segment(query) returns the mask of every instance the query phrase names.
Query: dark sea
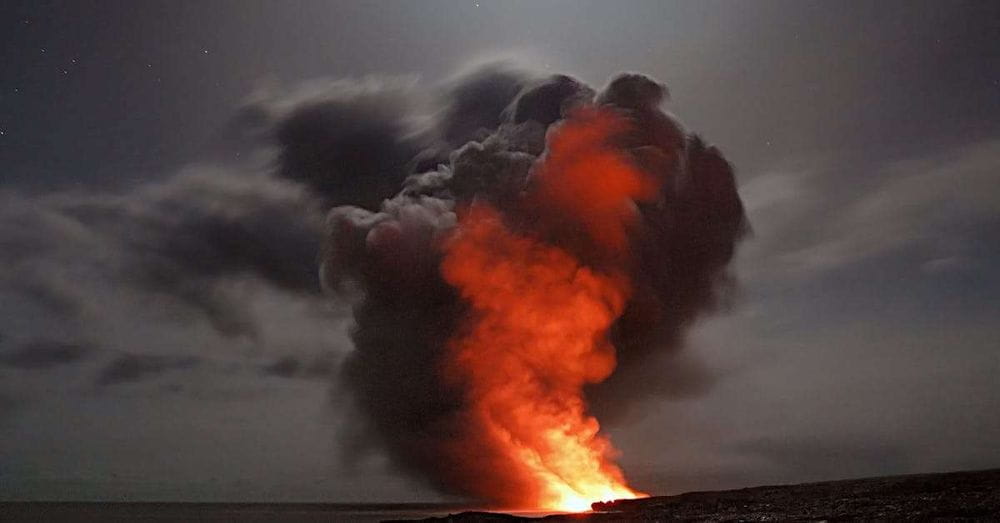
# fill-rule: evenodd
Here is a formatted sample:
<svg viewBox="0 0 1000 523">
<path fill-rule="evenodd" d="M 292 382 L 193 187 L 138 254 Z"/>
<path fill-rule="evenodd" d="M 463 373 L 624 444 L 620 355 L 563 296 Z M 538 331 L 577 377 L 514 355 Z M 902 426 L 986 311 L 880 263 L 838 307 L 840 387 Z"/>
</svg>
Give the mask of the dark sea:
<svg viewBox="0 0 1000 523">
<path fill-rule="evenodd" d="M 124 522 L 128 521 L 161 522 L 338 522 L 353 523 L 420 519 L 483 509 L 475 506 L 415 503 L 399 504 L 338 504 L 316 503 L 157 503 L 31 502 L 2 502 L 0 506 L 0 522 Z"/>
</svg>

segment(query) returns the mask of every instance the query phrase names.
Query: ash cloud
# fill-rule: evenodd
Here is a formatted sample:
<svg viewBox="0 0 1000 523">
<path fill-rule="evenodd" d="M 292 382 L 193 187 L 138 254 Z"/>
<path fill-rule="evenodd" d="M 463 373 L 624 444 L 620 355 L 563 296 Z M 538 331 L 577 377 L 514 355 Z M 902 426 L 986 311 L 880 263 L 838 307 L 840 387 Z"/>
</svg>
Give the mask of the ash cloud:
<svg viewBox="0 0 1000 523">
<path fill-rule="evenodd" d="M 665 87 L 641 74 L 616 76 L 600 93 L 566 75 L 528 81 L 504 109 L 491 131 L 460 145 L 451 140 L 446 163 L 408 177 L 397 195 L 385 201 L 377 212 L 353 206 L 333 208 L 327 219 L 327 238 L 321 258 L 321 278 L 327 288 L 355 299 L 353 338 L 355 348 L 342 367 L 342 383 L 367 425 L 346 434 L 346 453 L 358 460 L 359 451 L 384 448 L 397 466 L 449 493 L 463 495 L 489 490 L 468 483 L 491 480 L 473 474 L 451 440 L 462 409 L 463 391 L 441 378 L 441 363 L 446 344 L 455 333 L 468 307 L 440 277 L 440 243 L 456 225 L 456 207 L 486 200 L 502 211 L 511 223 L 560 245 L 558 217 L 525 207 L 522 195 L 531 181 L 533 165 L 544 155 L 546 132 L 581 104 L 597 104 L 622 113 L 634 127 L 619 143 L 641 167 L 662 180 L 662 190 L 655 202 L 639 205 L 640 218 L 628 241 L 635 260 L 630 270 L 635 292 L 611 334 L 618 349 L 619 366 L 612 378 L 587 392 L 594 411 L 602 421 L 623 413 L 627 404 L 643 397 L 692 395 L 706 389 L 711 376 L 695 359 L 670 356 L 684 345 L 684 332 L 697 318 L 724 305 L 734 282 L 727 269 L 739 240 L 749 229 L 736 188 L 732 168 L 718 150 L 684 129 L 676 119 L 659 108 L 668 95 Z M 466 129 L 480 126 L 488 120 L 475 113 Z"/>
<path fill-rule="evenodd" d="M 283 378 L 315 379 L 324 380 L 332 377 L 337 367 L 336 362 L 328 353 L 311 359 L 289 355 L 283 356 L 260 368 L 261 375 Z"/>
<path fill-rule="evenodd" d="M 94 351 L 93 347 L 82 343 L 40 339 L 25 343 L 13 351 L 0 353 L 0 365 L 12 368 L 33 370 L 38 369 L 43 369 L 75 363 L 81 361 L 87 356 Z"/>
<path fill-rule="evenodd" d="M 296 358 L 292 356 L 285 356 L 261 368 L 262 375 L 268 375 L 286 378 L 291 378 L 298 374 L 302 366 L 301 362 Z"/>
<path fill-rule="evenodd" d="M 488 137 L 505 119 L 505 112 L 512 101 L 533 78 L 528 73 L 518 70 L 508 64 L 498 63 L 484 66 L 452 81 L 444 90 L 443 99 L 447 101 L 436 123 L 441 138 L 454 149 L 472 141 L 480 141 Z"/>
<path fill-rule="evenodd" d="M 303 104 L 278 122 L 273 132 L 280 149 L 278 175 L 307 185 L 329 205 L 349 203 L 368 208 L 376 208 L 384 198 L 391 196 L 405 177 L 408 163 L 422 148 L 421 137 L 410 136 L 411 130 L 403 118 L 408 112 L 402 96 L 391 92 L 365 89 L 359 92 Z"/>
<path fill-rule="evenodd" d="M 321 222 L 318 206 L 310 211 L 310 199 L 296 186 L 257 176 L 237 176 L 220 171 L 206 170 L 180 175 L 164 183 L 150 185 L 124 195 L 67 193 L 32 199 L 11 195 L 7 200 L 0 239 L 8 269 L 3 276 L 5 287 L 45 306 L 51 313 L 75 322 L 95 306 L 83 280 L 98 274 L 124 288 L 166 298 L 204 315 L 218 331 L 227 335 L 254 334 L 255 328 L 246 307 L 227 291 L 226 281 L 251 276 L 292 293 L 317 294 L 316 259 Z"/>
<path fill-rule="evenodd" d="M 47 379 L 45 371 L 87 359 L 91 343 L 123 356 L 98 371 L 95 381 L 102 386 L 145 380 L 171 370 L 190 370 L 183 355 L 212 350 L 211 358 L 246 358 L 245 347 L 253 346 L 257 356 L 275 360 L 291 353 L 302 362 L 294 377 L 328 380 L 339 360 L 328 354 L 347 349 L 329 342 L 342 339 L 337 316 L 343 314 L 323 301 L 317 268 L 324 214 L 333 203 L 348 202 L 377 206 L 383 197 L 391 195 L 409 171 L 408 164 L 437 131 L 413 126 L 414 81 L 392 78 L 309 82 L 295 88 L 256 92 L 248 99 L 204 158 L 163 179 L 117 190 L 65 190 L 34 194 L 12 187 L 0 191 L 0 319 L 0 327 L 7 335 L 0 368 L 36 370 L 32 379 Z M 344 178 L 334 183 L 320 181 L 339 172 Z"/>
<path fill-rule="evenodd" d="M 101 371 L 96 381 L 99 386 L 109 386 L 138 381 L 163 374 L 169 371 L 187 369 L 198 365 L 199 359 L 193 356 L 181 357 L 141 354 L 126 354 L 116 358 Z"/>
</svg>

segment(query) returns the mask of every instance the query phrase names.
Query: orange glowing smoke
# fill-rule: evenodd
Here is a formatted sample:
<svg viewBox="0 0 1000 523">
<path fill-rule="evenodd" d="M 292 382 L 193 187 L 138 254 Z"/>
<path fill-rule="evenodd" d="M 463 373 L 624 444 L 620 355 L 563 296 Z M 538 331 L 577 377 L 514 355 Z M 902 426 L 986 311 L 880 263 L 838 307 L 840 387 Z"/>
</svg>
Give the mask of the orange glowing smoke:
<svg viewBox="0 0 1000 523">
<path fill-rule="evenodd" d="M 634 202 L 653 198 L 657 191 L 655 180 L 632 164 L 628 155 L 610 142 L 627 130 L 627 121 L 611 111 L 590 108 L 576 113 L 549 136 L 548 152 L 535 171 L 527 202 L 546 205 L 546 216 L 556 216 L 563 231 L 570 223 L 574 232 L 587 238 L 587 248 L 599 254 L 601 268 L 587 266 L 569 249 L 541 239 L 548 230 L 519 233 L 507 226 L 498 210 L 479 202 L 461 212 L 458 227 L 444 247 L 443 276 L 471 306 L 467 321 L 450 343 L 445 373 L 467 390 L 467 420 L 474 428 L 481 455 L 498 456 L 498 473 L 514 479 L 510 494 L 491 492 L 490 496 L 521 507 L 571 511 L 587 510 L 594 501 L 645 496 L 628 487 L 622 471 L 613 463 L 617 453 L 608 438 L 599 433 L 599 422 L 588 414 L 582 387 L 605 380 L 616 367 L 615 350 L 608 339 L 608 329 L 622 312 L 630 291 L 626 271 L 628 230 L 636 214 Z M 477 459 L 474 444 L 467 459 Z"/>
</svg>

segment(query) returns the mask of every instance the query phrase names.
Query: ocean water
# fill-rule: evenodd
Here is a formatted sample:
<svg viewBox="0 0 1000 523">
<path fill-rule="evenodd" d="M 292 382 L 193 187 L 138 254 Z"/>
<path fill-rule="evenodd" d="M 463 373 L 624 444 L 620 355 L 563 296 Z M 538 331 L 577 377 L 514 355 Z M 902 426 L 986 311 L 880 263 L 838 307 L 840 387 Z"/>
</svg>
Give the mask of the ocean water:
<svg viewBox="0 0 1000 523">
<path fill-rule="evenodd" d="M 406 520 L 445 516 L 461 512 L 485 510 L 475 506 L 412 503 L 402 504 L 338 504 L 316 503 L 99 503 L 77 502 L 0 502 L 0 521 L 7 522 L 33 521 L 114 522 L 136 521 L 151 522 L 324 522 L 365 523 L 389 520 Z"/>
</svg>

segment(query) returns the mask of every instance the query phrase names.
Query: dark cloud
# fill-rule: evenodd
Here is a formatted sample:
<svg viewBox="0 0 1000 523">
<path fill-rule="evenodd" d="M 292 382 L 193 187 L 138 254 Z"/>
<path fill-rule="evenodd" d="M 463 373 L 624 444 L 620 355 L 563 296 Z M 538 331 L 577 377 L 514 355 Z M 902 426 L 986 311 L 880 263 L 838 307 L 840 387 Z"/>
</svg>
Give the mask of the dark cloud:
<svg viewBox="0 0 1000 523">
<path fill-rule="evenodd" d="M 291 93 L 257 96 L 245 105 L 226 131 L 248 155 L 264 152 L 270 139 L 279 147 L 273 172 L 265 173 L 250 163 L 233 168 L 198 165 L 162 182 L 144 185 L 122 193 L 63 192 L 37 197 L 8 192 L 0 233 L 0 255 L 13 269 L 3 275 L 6 290 L 18 292 L 60 317 L 74 322 L 91 301 L 69 268 L 82 265 L 116 286 L 169 298 L 199 313 L 224 335 L 254 335 L 258 331 L 247 305 L 231 293 L 228 284 L 243 278 L 257 278 L 289 293 L 308 296 L 318 293 L 317 258 L 322 228 L 322 211 L 328 205 L 347 202 L 373 208 L 397 191 L 404 178 L 420 167 L 420 152 L 436 168 L 438 155 L 457 155 L 454 165 L 463 181 L 479 180 L 486 155 L 496 155 L 500 169 L 515 146 L 492 139 L 485 154 L 474 144 L 454 152 L 448 140 L 459 144 L 495 131 L 505 110 L 529 77 L 509 66 L 493 64 L 454 79 L 441 90 L 442 109 L 421 129 L 411 124 L 415 114 L 413 83 L 389 79 L 316 83 Z M 545 128 L 509 130 L 507 142 L 538 142 Z M 468 194 L 479 189 L 456 183 L 453 190 Z M 517 169 L 525 168 L 530 160 L 522 159 Z M 527 141 L 516 134 L 534 133 Z"/>
<path fill-rule="evenodd" d="M 0 394 L 0 420 L 4 420 L 6 418 L 20 406 L 18 402 L 4 394 Z"/>
<path fill-rule="evenodd" d="M 885 261 L 888 257 L 905 253 L 926 255 L 932 259 L 955 258 L 963 260 L 959 265 L 975 262 L 969 256 L 992 257 L 976 238 L 988 236 L 1000 206 L 1000 195 L 993 190 L 1000 140 L 994 138 L 935 153 L 927 153 L 901 161 L 889 162 L 879 167 L 864 190 L 856 190 L 835 199 L 827 195 L 821 179 L 831 176 L 825 163 L 817 162 L 815 170 L 799 176 L 779 172 L 769 173 L 751 181 L 746 189 L 769 233 L 759 236 L 751 253 L 756 257 L 766 254 L 782 267 L 772 273 L 776 278 L 814 276 L 872 261 Z M 768 265 L 754 264 L 754 270 L 764 270 Z"/>
<path fill-rule="evenodd" d="M 611 105 L 632 110 L 644 110 L 657 109 L 669 96 L 669 92 L 664 84 L 655 81 L 645 75 L 633 73 L 624 73 L 613 78 L 597 99 L 597 103 Z"/>
<path fill-rule="evenodd" d="M 302 364 L 297 358 L 290 356 L 285 356 L 265 366 L 261 370 L 262 374 L 286 378 L 294 377 L 301 369 Z"/>
<path fill-rule="evenodd" d="M 742 204 L 736 190 L 732 168 L 717 149 L 706 145 L 699 137 L 693 135 L 686 140 L 684 153 L 679 162 L 667 161 L 667 166 L 683 165 L 675 184 L 669 184 L 662 204 L 644 209 L 644 235 L 637 243 L 639 265 L 634 279 L 635 295 L 614 330 L 615 343 L 618 348 L 619 369 L 607 380 L 593 388 L 594 410 L 606 419 L 612 419 L 625 412 L 636 396 L 650 396 L 650 391 L 676 392 L 695 391 L 703 388 L 710 374 L 696 364 L 684 366 L 690 373 L 681 378 L 676 367 L 650 365 L 650 356 L 658 351 L 675 350 L 683 346 L 686 331 L 698 317 L 714 310 L 725 302 L 728 291 L 733 289 L 734 281 L 726 269 L 735 254 L 736 241 L 748 231 Z M 658 134 L 659 121 L 654 119 L 651 127 L 654 131 L 639 142 L 677 143 L 673 129 Z M 672 377 L 675 383 L 666 386 L 663 382 Z M 649 383 L 648 388 L 634 386 L 635 383 Z"/>
<path fill-rule="evenodd" d="M 83 270 L 120 289 L 168 297 L 203 314 L 219 332 L 229 335 L 256 333 L 247 305 L 231 295 L 225 283 L 242 278 L 256 278 L 284 291 L 308 296 L 318 294 L 317 260 L 322 219 L 319 206 L 299 186 L 258 174 L 237 175 L 221 170 L 202 168 L 158 184 L 151 184 L 122 195 L 63 193 L 39 199 L 11 195 L 0 240 L 10 264 L 5 287 L 31 297 L 55 314 L 73 321 L 92 299 L 82 287 L 95 283 L 81 280 Z"/>
<path fill-rule="evenodd" d="M 481 141 L 490 135 L 503 121 L 504 112 L 531 78 L 527 73 L 518 70 L 507 64 L 500 63 L 483 66 L 453 81 L 446 88 L 442 98 L 446 104 L 436 124 L 440 136 L 453 148 L 457 148 L 471 141 Z"/>
<path fill-rule="evenodd" d="M 319 220 L 307 199 L 297 197 L 294 190 L 282 191 L 282 187 L 229 187 L 221 183 L 193 183 L 165 200 L 156 200 L 139 216 L 132 216 L 122 231 L 127 277 L 150 290 L 174 296 L 206 313 L 220 331 L 229 334 L 254 334 L 255 330 L 242 306 L 227 297 L 217 284 L 238 276 L 254 276 L 289 292 L 308 295 L 318 293 L 317 263 Z M 201 193 L 198 198 L 191 197 L 194 191 Z M 203 199 L 206 194 L 213 196 L 207 202 Z"/>
<path fill-rule="evenodd" d="M 390 88 L 377 84 L 337 84 L 324 91 L 321 99 L 301 102 L 276 121 L 273 134 L 280 149 L 277 173 L 281 176 L 305 184 L 329 204 L 351 203 L 367 208 L 377 208 L 382 199 L 391 196 L 408 173 L 408 164 L 423 147 L 424 139 L 416 135 L 405 119 L 412 114 L 406 91 L 396 86 Z"/>
<path fill-rule="evenodd" d="M 38 197 L 6 192 L 0 235 L 0 256 L 10 269 L 2 275 L 5 290 L 22 295 L 47 310 L 50 319 L 63 318 L 66 325 L 77 325 L 94 305 L 92 285 L 163 299 L 191 310 L 226 336 L 255 335 L 260 332 L 249 306 L 234 289 L 233 283 L 252 278 L 291 294 L 310 298 L 319 292 L 318 266 L 323 210 L 328 205 L 346 202 L 372 208 L 397 191 L 405 177 L 423 169 L 422 160 L 434 169 L 406 182 L 412 193 L 461 198 L 500 193 L 494 186 L 506 183 L 511 196 L 542 145 L 546 125 L 524 118 L 540 107 L 559 106 L 570 91 L 586 89 L 567 77 L 537 80 L 511 66 L 493 63 L 456 78 L 440 88 L 438 109 L 421 129 L 413 124 L 417 112 L 413 82 L 397 79 L 319 82 L 293 92 L 258 95 L 245 104 L 225 133 L 243 153 L 268 155 L 268 139 L 277 146 L 276 165 L 261 168 L 248 159 L 237 167 L 196 165 L 162 182 L 143 185 L 120 193 L 57 192 Z M 436 170 L 441 161 L 448 165 L 445 171 Z"/>
<path fill-rule="evenodd" d="M 315 358 L 307 364 L 303 370 L 303 376 L 312 379 L 330 379 L 335 376 L 339 366 L 339 359 L 334 358 L 332 354 L 326 354 Z"/>
<path fill-rule="evenodd" d="M 283 356 L 266 365 L 262 366 L 260 370 L 262 375 L 284 378 L 329 379 L 334 375 L 337 367 L 335 359 L 329 354 L 308 358 L 293 356 Z"/>
<path fill-rule="evenodd" d="M 0 306 L 9 317 L 13 313 L 27 318 L 18 328 L 57 333 L 68 341 L 62 345 L 37 343 L 3 355 L 3 366 L 41 369 L 82 357 L 87 344 L 76 340 L 97 339 L 109 348 L 127 351 L 142 342 L 139 322 L 154 322 L 147 328 L 166 335 L 146 356 L 126 355 L 107 366 L 96 380 L 101 385 L 129 382 L 191 365 L 193 360 L 176 358 L 170 343 L 206 347 L 198 324 L 203 322 L 223 337 L 248 337 L 254 340 L 276 315 L 265 308 L 284 301 L 305 311 L 319 306 L 318 256 L 326 204 L 342 200 L 362 203 L 378 183 L 396 190 L 422 138 L 410 138 L 410 82 L 372 81 L 317 83 L 295 91 L 253 97 L 223 133 L 223 151 L 210 162 L 192 165 L 166 179 L 119 191 L 58 191 L 39 195 L 10 191 L 0 193 L 0 259 L 6 268 L 0 275 Z M 337 363 L 333 358 L 313 357 L 301 361 L 294 377 L 328 379 Z M 307 329 L 329 330 L 314 325 L 329 320 L 329 314 L 295 323 Z M 124 318 L 138 305 L 142 318 L 131 324 Z M 236 160 L 226 157 L 235 152 L 244 156 Z M 339 173 L 344 177 L 338 182 L 328 182 Z M 193 329 L 191 334 L 174 328 Z"/>
<path fill-rule="evenodd" d="M 182 357 L 151 355 L 127 354 L 118 357 L 104 367 L 96 379 L 96 383 L 100 386 L 108 386 L 139 381 L 149 378 L 158 376 L 169 371 L 187 369 L 191 368 L 199 364 L 200 360 L 192 356 Z"/>
<path fill-rule="evenodd" d="M 7 351 L 0 353 L 0 365 L 21 369 L 44 369 L 74 363 L 79 361 L 95 350 L 91 346 L 79 343 L 50 340 L 35 340 L 24 344 L 12 351 Z"/>
<path fill-rule="evenodd" d="M 535 82 L 527 86 L 520 92 L 506 111 L 508 120 L 514 123 L 520 123 L 531 121 L 547 126 L 564 117 L 567 110 L 576 104 L 590 101 L 595 93 L 590 87 L 569 76 L 563 75 L 554 75 Z"/>
<path fill-rule="evenodd" d="M 528 85 L 515 98 L 495 131 L 452 152 L 446 165 L 408 179 L 402 191 L 375 212 L 353 207 L 333 208 L 328 218 L 328 240 L 322 260 L 322 278 L 327 287 L 356 295 L 353 336 L 355 348 L 343 365 L 343 384 L 352 395 L 370 430 L 354 428 L 346 447 L 355 459 L 359 450 L 381 444 L 401 468 L 422 477 L 447 492 L 469 495 L 482 492 L 483 473 L 455 451 L 464 399 L 463 391 L 440 376 L 443 352 L 467 312 L 467 306 L 440 276 L 441 244 L 456 224 L 455 208 L 477 200 L 492 202 L 517 227 L 592 259 L 593 251 L 573 242 L 557 212 L 526 204 L 523 194 L 531 183 L 532 168 L 545 149 L 546 128 L 559 122 L 573 106 L 591 100 L 594 91 L 572 78 L 557 76 Z M 694 360 L 668 357 L 683 345 L 685 330 L 696 318 L 725 302 L 725 292 L 733 285 L 726 269 L 747 226 L 731 167 L 718 150 L 686 131 L 658 106 L 667 95 L 664 86 L 641 75 L 624 75 L 613 80 L 595 100 L 625 115 L 634 127 L 619 144 L 639 164 L 662 180 L 662 190 L 654 202 L 640 205 L 641 224 L 628 240 L 636 259 L 631 271 L 635 293 L 612 333 L 621 364 L 611 379 L 589 391 L 599 415 L 621 414 L 629 401 L 642 397 L 691 395 L 704 391 L 712 375 Z M 504 486 L 492 485 L 493 494 Z"/>
</svg>

